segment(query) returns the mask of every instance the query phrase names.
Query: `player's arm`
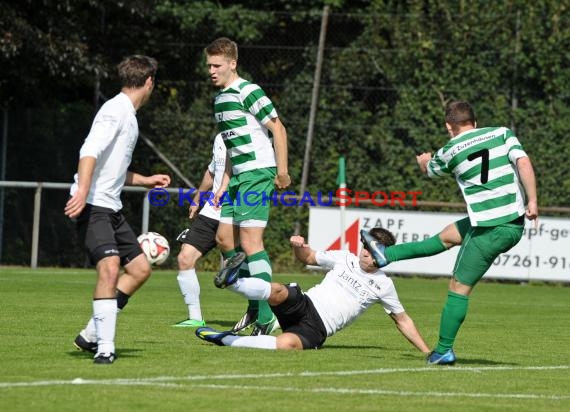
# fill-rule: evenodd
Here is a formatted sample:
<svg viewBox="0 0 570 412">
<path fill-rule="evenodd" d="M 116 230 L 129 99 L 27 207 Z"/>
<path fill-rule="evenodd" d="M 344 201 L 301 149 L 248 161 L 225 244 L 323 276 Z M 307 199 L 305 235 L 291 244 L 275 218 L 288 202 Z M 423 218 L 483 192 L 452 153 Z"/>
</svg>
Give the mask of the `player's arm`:
<svg viewBox="0 0 570 412">
<path fill-rule="evenodd" d="M 427 174 L 427 166 L 429 162 L 432 158 L 432 154 L 428 152 L 426 152 L 416 156 L 416 160 L 421 172 L 424 174 Z"/>
<path fill-rule="evenodd" d="M 207 168 L 204 173 L 203 177 L 199 186 L 194 196 L 193 201 L 189 208 L 189 218 L 193 219 L 197 212 L 200 206 L 201 193 L 205 193 L 209 191 L 213 187 L 214 177 L 213 173 Z M 210 196 L 212 195 L 210 192 Z"/>
<path fill-rule="evenodd" d="M 86 201 L 90 188 L 96 163 L 96 157 L 86 156 L 81 158 L 80 158 L 78 166 L 78 189 L 68 201 L 64 209 L 65 215 L 71 218 L 78 217 L 86 205 Z"/>
<path fill-rule="evenodd" d="M 528 219 L 533 220 L 538 218 L 537 194 L 535 173 L 529 157 L 521 157 L 517 159 L 516 164 L 518 171 L 519 177 L 524 188 L 527 197 L 526 216 Z"/>
<path fill-rule="evenodd" d="M 411 317 L 405 312 L 401 312 L 396 314 L 391 312 L 390 316 L 395 323 L 396 326 L 402 335 L 420 351 L 426 354 L 430 352 L 429 348 L 422 337 L 420 333 L 417 329 Z"/>
<path fill-rule="evenodd" d="M 225 168 L 221 183 L 219 188 L 214 196 L 213 203 L 216 206 L 220 207 L 220 201 L 224 193 L 227 190 L 232 173 L 232 164 L 229 152 L 226 151 Z"/>
<path fill-rule="evenodd" d="M 162 188 L 167 187 L 170 183 L 170 176 L 163 174 L 157 174 L 149 176 L 145 176 L 134 172 L 128 171 L 125 181 L 126 185 L 142 186 L 150 188 Z"/>
<path fill-rule="evenodd" d="M 419 167 L 421 172 L 431 178 L 451 175 L 452 173 L 445 161 L 443 160 L 442 156 L 444 152 L 444 148 L 440 149 L 434 154 L 427 152 L 422 153 L 416 156 L 416 161 Z"/>
<path fill-rule="evenodd" d="M 77 217 L 85 207 L 87 198 L 92 182 L 94 171 L 99 157 L 114 141 L 121 127 L 121 114 L 113 112 L 109 106 L 104 105 L 96 115 L 89 133 L 80 150 L 77 174 L 77 180 L 78 188 L 66 205 L 64 211 L 65 215 L 71 218 Z"/>
<path fill-rule="evenodd" d="M 277 169 L 277 175 L 275 179 L 275 183 L 278 189 L 286 189 L 291 183 L 291 179 L 288 173 L 288 157 L 287 134 L 286 129 L 278 117 L 276 117 L 268 121 L 265 125 L 271 132 L 273 136 L 273 140 Z"/>
<path fill-rule="evenodd" d="M 312 265 L 317 265 L 316 254 L 316 250 L 311 249 L 309 245 L 305 243 L 305 239 L 301 236 L 295 235 L 290 237 L 290 244 L 293 249 L 295 255 L 298 260 L 305 264 Z"/>
</svg>

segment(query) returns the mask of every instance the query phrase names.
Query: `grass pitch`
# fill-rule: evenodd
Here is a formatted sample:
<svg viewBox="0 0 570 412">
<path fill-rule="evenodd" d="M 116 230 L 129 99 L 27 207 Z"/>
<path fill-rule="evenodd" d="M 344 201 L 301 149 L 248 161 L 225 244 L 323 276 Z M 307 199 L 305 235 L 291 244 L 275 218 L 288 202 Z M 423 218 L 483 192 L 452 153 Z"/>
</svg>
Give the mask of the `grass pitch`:
<svg viewBox="0 0 570 412">
<path fill-rule="evenodd" d="M 112 365 L 94 365 L 90 355 L 75 350 L 71 342 L 90 316 L 95 273 L 91 270 L 0 268 L 0 411 L 186 411 L 202 410 L 225 411 L 396 411 L 488 411 L 570 411 L 570 288 L 557 285 L 481 283 L 474 289 L 468 315 L 456 341 L 457 365 L 450 367 L 426 367 L 424 358 L 398 332 L 380 306 L 373 308 L 352 325 L 327 340 L 323 349 L 314 351 L 284 352 L 218 347 L 199 340 L 191 330 L 171 327 L 187 315 L 173 271 L 156 271 L 119 316 L 116 341 L 118 360 Z M 434 345 L 437 339 L 440 312 L 446 296 L 447 279 L 394 278 L 401 300 L 430 345 Z M 246 300 L 228 291 L 215 289 L 211 274 L 200 273 L 202 309 L 209 327 L 229 329 L 245 310 Z M 323 275 L 274 275 L 276 281 L 298 283 L 305 289 L 318 282 Z"/>
</svg>

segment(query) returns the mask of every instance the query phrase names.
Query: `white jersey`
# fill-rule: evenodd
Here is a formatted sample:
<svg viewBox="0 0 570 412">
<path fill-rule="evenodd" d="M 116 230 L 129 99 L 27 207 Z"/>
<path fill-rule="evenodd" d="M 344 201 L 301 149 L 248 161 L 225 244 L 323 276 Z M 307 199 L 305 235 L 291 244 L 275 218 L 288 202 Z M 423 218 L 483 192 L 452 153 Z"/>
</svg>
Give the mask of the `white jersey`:
<svg viewBox="0 0 570 412">
<path fill-rule="evenodd" d="M 80 150 L 80 159 L 84 157 L 95 157 L 96 163 L 86 203 L 93 205 L 108 208 L 118 212 L 122 207 L 120 195 L 126 179 L 128 169 L 138 137 L 138 125 L 136 117 L 136 111 L 129 97 L 125 93 L 120 93 L 113 98 L 107 101 L 100 109 L 96 115 L 89 133 Z M 73 196 L 78 188 L 78 173 L 74 177 L 74 182 L 69 193 Z"/>
<path fill-rule="evenodd" d="M 214 177 L 213 186 L 211 190 L 212 194 L 209 202 L 206 200 L 200 214 L 207 217 L 218 220 L 220 219 L 221 208 L 216 209 L 211 203 L 213 196 L 218 190 L 221 185 L 225 168 L 226 152 L 226 148 L 220 133 L 215 138 L 212 150 L 212 158 L 208 168 L 209 172 L 213 174 Z"/>
<path fill-rule="evenodd" d="M 373 273 L 369 273 L 362 270 L 359 264 L 359 257 L 347 251 L 316 251 L 316 261 L 321 266 L 331 269 L 326 275 L 322 282 L 308 290 L 305 294 L 311 299 L 327 330 L 327 336 L 330 336 L 353 321 L 374 303 L 380 303 L 388 314 L 392 313 L 397 314 L 405 311 L 399 299 L 393 281 L 380 270 Z"/>
</svg>

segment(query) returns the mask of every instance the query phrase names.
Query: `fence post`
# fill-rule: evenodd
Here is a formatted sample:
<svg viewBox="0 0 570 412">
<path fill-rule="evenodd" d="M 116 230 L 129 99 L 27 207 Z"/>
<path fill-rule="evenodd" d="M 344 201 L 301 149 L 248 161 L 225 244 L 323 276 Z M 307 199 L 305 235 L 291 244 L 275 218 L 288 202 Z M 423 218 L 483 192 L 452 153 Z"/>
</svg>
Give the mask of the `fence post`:
<svg viewBox="0 0 570 412">
<path fill-rule="evenodd" d="M 149 225 L 149 221 L 150 203 L 148 197 L 149 190 L 144 193 L 143 203 L 142 218 L 141 233 L 145 233 L 148 232 Z"/>
<path fill-rule="evenodd" d="M 314 78 L 309 117 L 309 120 L 304 158 L 302 171 L 302 175 L 300 189 L 300 194 L 302 197 L 306 189 L 307 184 L 310 159 L 310 154 L 312 143 L 319 93 L 324 51 L 329 15 L 329 6 L 324 6 L 323 11 L 317 54 L 317 58 Z M 300 222 L 298 216 L 293 233 L 297 235 L 300 233 Z M 297 215 L 299 216 L 300 208 L 297 208 Z"/>
<path fill-rule="evenodd" d="M 0 181 L 4 181 L 6 173 L 6 154 L 7 150 L 8 130 L 8 109 L 4 107 L 3 114 L 3 125 L 2 142 L 0 158 Z M 0 261 L 2 260 L 3 252 L 3 239 L 4 217 L 5 191 L 4 187 L 0 187 Z"/>
<path fill-rule="evenodd" d="M 42 189 L 43 183 L 39 182 L 35 192 L 34 201 L 33 224 L 32 240 L 31 263 L 31 268 L 36 270 L 38 261 L 39 238 L 40 224 L 41 202 Z"/>
</svg>

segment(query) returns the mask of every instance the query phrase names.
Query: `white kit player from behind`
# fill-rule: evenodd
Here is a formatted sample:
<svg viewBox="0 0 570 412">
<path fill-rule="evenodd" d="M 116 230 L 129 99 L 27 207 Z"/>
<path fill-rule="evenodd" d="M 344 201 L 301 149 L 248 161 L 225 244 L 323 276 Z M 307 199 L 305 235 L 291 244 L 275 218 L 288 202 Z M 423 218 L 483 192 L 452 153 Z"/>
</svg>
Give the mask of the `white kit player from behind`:
<svg viewBox="0 0 570 412">
<path fill-rule="evenodd" d="M 125 58 L 118 66 L 118 73 L 121 83 L 121 92 L 105 103 L 97 113 L 90 131 L 81 148 L 78 168 L 64 212 L 69 217 L 76 221 L 79 240 L 85 247 L 92 264 L 96 265 L 97 279 L 92 301 L 93 315 L 86 326 L 75 339 L 74 343 L 77 348 L 95 354 L 94 360 L 95 364 L 112 364 L 115 360 L 115 335 L 117 314 L 127 303 L 129 298 L 141 287 L 151 274 L 151 267 L 140 246 L 136 235 L 121 212 L 122 204 L 120 197 L 124 184 L 152 187 L 167 187 L 170 183 L 170 176 L 161 174 L 145 176 L 128 170 L 139 133 L 136 111 L 148 101 L 153 90 L 157 64 L 154 58 L 138 55 Z M 121 264 L 125 272 L 119 276 Z"/>
<path fill-rule="evenodd" d="M 225 168 L 226 150 L 221 134 L 218 134 L 215 138 L 212 150 L 212 158 L 194 195 L 193 200 L 189 208 L 189 219 L 194 220 L 191 227 L 181 232 L 177 239 L 181 244 L 181 248 L 177 258 L 178 262 L 178 273 L 177 278 L 178 284 L 188 310 L 188 318 L 172 326 L 191 328 L 205 326 L 200 303 L 200 287 L 195 268 L 197 261 L 203 256 L 216 247 L 216 234 L 219 224 L 221 209 L 214 206 L 212 201 L 221 184 Z M 204 206 L 198 214 L 201 202 Z"/>
<path fill-rule="evenodd" d="M 295 284 L 270 283 L 256 278 L 238 278 L 236 273 L 240 263 L 238 258 L 221 271 L 215 279 L 216 286 L 229 289 L 249 299 L 267 299 L 281 326 L 283 333 L 278 336 L 263 335 L 257 336 L 238 336 L 230 331 L 219 332 L 207 327 L 197 329 L 196 334 L 199 338 L 221 346 L 245 347 L 264 349 L 296 350 L 320 348 L 328 337 L 352 322 L 375 303 L 381 304 L 405 338 L 423 353 L 428 353 L 429 349 L 410 316 L 405 311 L 400 301 L 392 280 L 376 267 L 369 250 L 370 244 L 377 241 L 387 244 L 395 244 L 395 238 L 387 229 L 374 228 L 369 231 L 361 230 L 362 250 L 358 256 L 346 251 L 316 251 L 310 248 L 302 236 L 291 236 L 290 243 L 296 256 L 301 262 L 311 265 L 317 264 L 329 269 L 322 282 L 304 292 Z"/>
</svg>

